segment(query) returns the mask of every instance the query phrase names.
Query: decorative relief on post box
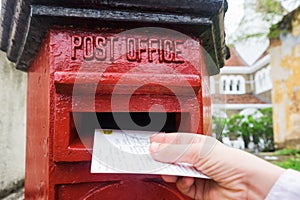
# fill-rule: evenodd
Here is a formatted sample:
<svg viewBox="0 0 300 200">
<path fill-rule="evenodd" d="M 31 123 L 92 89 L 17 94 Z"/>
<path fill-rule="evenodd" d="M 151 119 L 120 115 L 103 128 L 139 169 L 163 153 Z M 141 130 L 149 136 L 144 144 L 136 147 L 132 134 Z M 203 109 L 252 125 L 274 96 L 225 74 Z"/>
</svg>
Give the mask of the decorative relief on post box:
<svg viewBox="0 0 300 200">
<path fill-rule="evenodd" d="M 154 37 L 152 38 L 136 38 L 134 37 L 122 38 L 110 36 L 107 37 L 103 36 L 99 36 L 85 35 L 87 36 L 71 35 L 71 44 L 72 48 L 71 52 L 71 56 L 73 60 L 77 60 L 78 49 L 84 55 L 82 55 L 84 59 L 89 60 L 108 61 L 106 60 L 115 61 L 115 47 L 121 45 L 121 46 L 125 45 L 126 53 L 126 57 L 128 61 L 137 62 L 141 62 L 144 57 L 148 63 L 158 59 L 159 63 L 184 63 L 184 58 L 183 60 L 182 55 L 184 40 L 159 39 Z M 145 53 L 145 56 L 141 55 Z"/>
<path fill-rule="evenodd" d="M 108 94 L 112 92 L 114 85 L 119 81 L 121 77 L 128 80 L 125 85 L 129 87 L 136 85 L 145 86 L 135 93 L 177 94 L 188 94 L 186 87 L 193 88 L 193 93 L 198 93 L 201 86 L 201 76 L 207 73 L 205 68 L 206 56 L 203 52 L 200 44 L 202 40 L 191 38 L 181 33 L 171 30 L 160 28 L 145 28 L 143 29 L 136 29 L 115 33 L 117 30 L 106 29 L 94 31 L 75 31 L 67 30 L 63 31 L 57 30 L 52 33 L 55 43 L 53 51 L 58 52 L 55 58 L 56 62 L 63 64 L 56 66 L 56 70 L 55 77 L 57 85 L 62 85 L 62 87 L 57 87 L 57 91 L 65 90 L 73 87 L 72 85 L 75 81 L 80 82 L 76 72 L 81 72 L 85 74 L 81 81 L 93 83 L 99 82 L 99 73 L 105 72 L 102 76 L 100 85 L 102 86 L 96 93 Z M 64 80 L 68 80 L 69 85 L 63 84 Z M 123 93 L 129 90 L 129 88 L 124 88 Z M 158 85 L 165 86 L 159 88 Z M 137 83 L 141 81 L 144 83 Z"/>
<path fill-rule="evenodd" d="M 76 61 L 76 50 L 81 49 L 83 54 L 83 58 L 87 60 L 91 60 L 95 59 L 101 61 L 108 59 L 111 61 L 114 61 L 114 48 L 115 50 L 114 44 L 118 39 L 119 38 L 109 37 L 97 36 L 95 37 L 90 35 L 86 36 L 82 36 L 75 35 L 71 36 L 72 43 L 71 41 L 72 47 L 72 59 Z"/>
</svg>

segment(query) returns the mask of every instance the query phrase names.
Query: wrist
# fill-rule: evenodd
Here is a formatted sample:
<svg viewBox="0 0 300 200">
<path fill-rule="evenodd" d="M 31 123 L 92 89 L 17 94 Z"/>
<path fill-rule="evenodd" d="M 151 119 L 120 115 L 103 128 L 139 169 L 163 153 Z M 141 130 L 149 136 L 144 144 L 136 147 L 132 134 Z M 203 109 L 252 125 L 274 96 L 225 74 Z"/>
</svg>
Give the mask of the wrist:
<svg viewBox="0 0 300 200">
<path fill-rule="evenodd" d="M 252 155 L 251 162 L 248 161 L 247 163 L 251 163 L 251 166 L 248 167 L 247 178 L 248 187 L 249 191 L 248 196 L 249 199 L 265 199 L 267 195 L 275 183 L 285 170 L 284 169 L 270 163 L 257 157 Z"/>
</svg>

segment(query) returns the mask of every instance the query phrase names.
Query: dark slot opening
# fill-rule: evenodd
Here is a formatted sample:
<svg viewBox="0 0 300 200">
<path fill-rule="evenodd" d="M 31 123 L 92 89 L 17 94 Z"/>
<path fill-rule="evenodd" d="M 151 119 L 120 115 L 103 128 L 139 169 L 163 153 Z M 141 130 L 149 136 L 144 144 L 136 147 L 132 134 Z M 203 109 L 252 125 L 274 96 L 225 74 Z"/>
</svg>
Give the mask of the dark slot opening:
<svg viewBox="0 0 300 200">
<path fill-rule="evenodd" d="M 135 112 L 137 113 L 129 113 L 131 118 L 131 119 L 127 119 L 129 118 L 127 113 L 114 113 L 118 118 L 122 119 L 122 128 L 128 130 L 134 130 L 153 131 L 172 132 L 176 131 L 176 114 L 174 113 L 167 113 L 167 118 L 165 123 L 162 129 L 160 130 L 154 130 L 148 127 L 147 129 L 147 126 L 151 121 L 149 114 L 150 113 Z M 112 113 L 97 113 L 98 122 L 103 129 L 120 129 L 114 118 Z M 160 118 L 162 114 L 163 113 L 152 113 L 153 118 Z M 132 124 L 131 120 L 138 126 L 132 126 Z"/>
<path fill-rule="evenodd" d="M 155 112 L 151 113 L 151 117 L 153 120 L 158 119 L 162 119 L 162 116 L 166 115 L 166 119 L 165 122 L 160 130 L 157 130 L 158 128 L 154 126 L 147 126 L 150 124 L 151 120 L 148 112 L 133 112 L 129 113 L 120 112 L 116 113 L 106 112 L 97 113 L 89 112 L 77 112 L 73 113 L 70 113 L 70 139 L 69 143 L 70 148 L 82 148 L 86 147 L 88 148 L 92 147 L 94 131 L 96 129 L 119 129 L 121 128 L 127 130 L 157 131 L 158 132 L 176 132 L 181 122 L 181 118 L 185 121 L 184 124 L 188 124 L 189 120 L 189 113 L 183 113 L 175 112 L 165 113 Z M 119 123 L 121 120 L 121 127 L 117 125 L 115 117 Z M 188 125 L 185 130 L 189 130 Z M 135 125 L 132 125 L 132 121 L 133 121 Z M 128 118 L 130 114 L 131 119 Z"/>
</svg>

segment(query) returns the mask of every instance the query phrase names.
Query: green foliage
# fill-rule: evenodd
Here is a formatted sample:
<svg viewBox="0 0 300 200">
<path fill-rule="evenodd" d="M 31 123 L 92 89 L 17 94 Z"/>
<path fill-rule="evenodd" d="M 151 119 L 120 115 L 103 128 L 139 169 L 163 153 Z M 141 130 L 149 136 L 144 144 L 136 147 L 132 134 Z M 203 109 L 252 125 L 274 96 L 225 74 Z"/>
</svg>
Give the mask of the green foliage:
<svg viewBox="0 0 300 200">
<path fill-rule="evenodd" d="M 273 162 L 273 164 L 275 164 L 283 168 L 288 169 L 293 169 L 299 171 L 300 171 L 300 156 L 299 154 L 295 156 L 290 158 L 287 160 L 279 162 Z"/>
<path fill-rule="evenodd" d="M 288 157 L 288 159 L 284 159 L 286 160 L 272 162 L 272 163 L 277 165 L 283 168 L 288 169 L 293 169 L 299 171 L 300 171 L 300 149 L 280 149 L 282 150 L 278 150 L 273 153 L 274 156 L 283 157 Z"/>
<path fill-rule="evenodd" d="M 253 137 L 262 139 L 264 143 L 265 147 L 263 150 L 265 151 L 274 150 L 274 146 L 273 129 L 273 125 L 272 110 L 271 108 L 267 108 L 265 109 L 261 109 L 260 111 L 262 114 L 263 115 L 254 121 L 253 122 L 253 130 L 254 135 Z"/>
<path fill-rule="evenodd" d="M 277 0 L 258 0 L 257 10 L 260 12 L 262 12 L 268 14 L 276 14 L 280 15 L 280 14 L 284 13 L 284 10 L 282 6 L 281 7 L 281 2 Z"/>
<path fill-rule="evenodd" d="M 269 31 L 268 35 L 267 35 L 269 39 L 274 39 L 278 38 L 281 33 L 282 30 L 279 29 L 278 24 L 275 24 L 271 26 Z"/>
<path fill-rule="evenodd" d="M 234 115 L 226 122 L 228 132 L 228 136 L 230 140 L 234 140 L 241 136 L 243 138 L 245 145 L 246 148 L 248 148 L 248 145 L 250 141 L 250 135 L 251 135 L 248 128 L 249 126 L 249 124 L 247 120 L 245 120 L 245 116 L 241 115 Z"/>
<path fill-rule="evenodd" d="M 226 123 L 226 118 L 222 117 L 219 117 L 213 116 L 212 119 L 213 124 L 212 129 L 214 133 L 215 133 L 218 140 L 222 141 L 222 133 L 224 129 L 224 127 Z"/>
<path fill-rule="evenodd" d="M 278 150 L 274 152 L 274 155 L 278 156 L 287 155 L 295 155 L 300 154 L 300 149 L 280 149 L 282 150 Z"/>
<path fill-rule="evenodd" d="M 249 34 L 245 33 L 241 35 L 238 35 L 234 40 L 234 42 L 238 42 L 247 40 L 253 38 L 261 38 L 265 36 L 266 34 L 262 32 L 258 32 L 258 33 Z"/>
<path fill-rule="evenodd" d="M 227 121 L 226 122 L 226 126 L 228 131 L 229 132 L 224 135 L 227 136 L 232 140 L 234 140 L 237 139 L 240 135 L 241 137 L 241 134 L 240 125 L 243 118 L 243 116 L 239 115 L 232 115 L 230 119 Z"/>
<path fill-rule="evenodd" d="M 292 28 L 293 14 L 290 13 L 284 17 L 280 23 L 274 24 L 271 26 L 268 34 L 268 38 L 271 39 L 275 39 L 279 38 L 280 35 L 285 35 L 292 30 Z"/>
<path fill-rule="evenodd" d="M 264 30 L 260 29 L 259 32 L 251 30 L 247 31 L 248 30 L 241 32 L 237 31 L 237 33 L 230 37 L 231 43 L 233 44 L 241 42 L 245 42 L 249 39 L 255 38 L 256 39 L 260 40 L 265 40 L 266 38 L 267 37 L 271 39 L 276 38 L 282 33 L 286 32 L 286 28 L 282 29 L 281 26 L 278 30 L 276 27 L 278 22 L 279 21 L 289 12 L 282 6 L 281 1 L 283 0 L 256 0 L 255 2 L 256 4 L 256 8 L 254 8 L 256 13 L 254 16 L 260 19 L 258 21 L 262 21 L 268 25 L 268 27 L 272 27 L 270 32 L 268 34 L 268 30 Z M 254 18 L 251 19 L 251 18 L 247 16 L 246 15 L 242 21 L 241 21 L 239 26 L 241 27 L 245 24 L 250 27 L 251 27 L 251 23 L 258 19 Z M 250 1 L 245 5 L 254 5 Z"/>
<path fill-rule="evenodd" d="M 259 117 L 255 117 L 251 115 L 247 116 L 241 115 L 233 115 L 226 123 L 227 128 L 228 132 L 227 135 L 231 140 L 235 139 L 240 136 L 243 138 L 246 147 L 247 149 L 252 137 L 252 142 L 259 148 L 264 151 L 269 151 L 274 150 L 273 127 L 272 114 L 272 110 L 273 109 L 269 108 L 259 110 L 259 112 L 263 115 Z M 263 148 L 259 146 L 261 139 L 264 144 Z"/>
</svg>

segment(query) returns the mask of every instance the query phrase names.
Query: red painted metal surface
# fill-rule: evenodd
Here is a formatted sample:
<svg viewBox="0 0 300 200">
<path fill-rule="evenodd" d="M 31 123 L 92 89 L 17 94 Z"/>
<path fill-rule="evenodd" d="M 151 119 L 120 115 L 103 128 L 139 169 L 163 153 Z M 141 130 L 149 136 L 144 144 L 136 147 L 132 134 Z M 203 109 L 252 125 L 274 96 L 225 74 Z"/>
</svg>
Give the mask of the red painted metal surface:
<svg viewBox="0 0 300 200">
<path fill-rule="evenodd" d="M 158 39 L 162 36 L 154 36 L 147 40 L 151 46 L 155 41 L 159 45 L 165 45 L 174 50 L 173 54 L 161 54 L 160 49 L 148 48 L 133 49 L 115 58 L 115 56 L 121 48 L 113 34 L 122 30 L 89 30 L 83 31 L 58 28 L 51 30 L 31 66 L 28 73 L 27 126 L 27 147 L 25 193 L 26 199 L 153 199 L 188 199 L 177 191 L 175 186 L 163 182 L 159 176 L 144 175 L 108 174 L 90 174 L 90 167 L 91 155 L 89 150 L 93 144 L 93 127 L 82 129 L 85 133 L 78 134 L 74 121 L 79 120 L 85 123 L 88 113 L 134 112 L 147 113 L 153 105 L 163 105 L 166 112 L 173 113 L 176 119 L 174 127 L 177 131 L 180 123 L 184 128 L 180 131 L 208 134 L 210 118 L 210 99 L 207 88 L 203 88 L 203 85 L 208 85 L 208 79 L 203 71 L 196 69 L 192 66 L 193 61 L 199 65 L 199 69 L 204 66 L 204 62 L 200 61 L 201 49 L 196 49 L 200 54 L 196 56 L 190 55 L 196 50 L 184 45 L 180 37 L 176 40 Z M 76 107 L 72 106 L 72 92 L 75 81 L 77 89 L 81 92 L 77 98 Z M 131 35 L 125 41 L 134 48 L 134 42 L 141 42 L 136 37 Z M 95 99 L 92 107 L 88 102 L 88 94 L 94 93 Z M 112 93 L 117 96 L 114 108 L 111 104 Z M 175 45 L 183 45 L 184 52 L 177 51 Z M 161 66 L 165 66 L 176 71 L 176 76 Z M 144 66 L 133 73 L 130 71 L 139 66 Z M 194 96 L 187 92 L 188 87 L 192 89 Z M 188 57 L 190 62 L 182 61 L 183 57 Z M 116 83 L 120 86 L 118 91 L 114 91 Z M 129 106 L 124 102 L 130 97 Z M 95 44 L 95 49 L 91 50 L 91 44 Z M 137 87 L 132 94 L 128 92 Z"/>
</svg>

